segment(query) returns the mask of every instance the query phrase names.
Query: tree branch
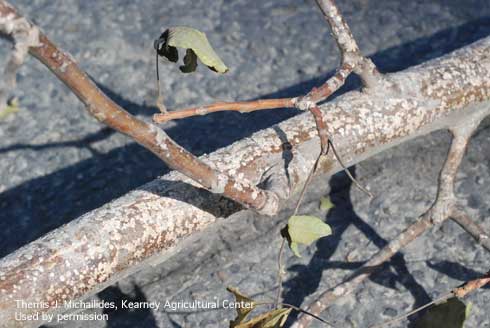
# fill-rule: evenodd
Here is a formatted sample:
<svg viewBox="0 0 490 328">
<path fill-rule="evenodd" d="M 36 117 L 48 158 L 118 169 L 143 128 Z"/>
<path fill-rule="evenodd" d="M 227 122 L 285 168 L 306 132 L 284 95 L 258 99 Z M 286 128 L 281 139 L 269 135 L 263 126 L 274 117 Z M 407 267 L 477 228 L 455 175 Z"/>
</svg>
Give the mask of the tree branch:
<svg viewBox="0 0 490 328">
<path fill-rule="evenodd" d="M 356 42 L 348 25 L 336 5 L 334 0 L 315 0 L 318 6 L 323 14 L 329 25 L 333 36 L 341 53 L 341 59 L 342 65 L 347 65 L 352 66 L 356 74 L 360 76 L 365 86 L 370 88 L 376 86 L 382 79 L 381 75 L 374 64 L 371 60 L 363 56 Z"/>
<path fill-rule="evenodd" d="M 153 114 L 153 121 L 157 123 L 163 123 L 172 120 L 181 119 L 194 116 L 206 115 L 210 113 L 225 111 L 237 111 L 241 113 L 246 113 L 260 110 L 264 110 L 280 108 L 293 108 L 295 105 L 292 98 L 284 98 L 280 99 L 267 99 L 251 101 L 233 102 L 219 102 L 209 105 L 189 108 L 163 113 Z"/>
<path fill-rule="evenodd" d="M 339 68 L 334 75 L 330 78 L 321 86 L 317 88 L 313 88 L 308 94 L 293 98 L 272 99 L 241 102 L 220 102 L 205 106 L 189 108 L 175 111 L 156 114 L 153 117 L 153 121 L 157 123 L 162 123 L 170 120 L 179 119 L 221 111 L 238 111 L 243 113 L 262 110 L 281 108 L 296 108 L 302 110 L 308 110 L 314 107 L 320 102 L 327 98 L 344 84 L 347 77 L 353 71 L 360 75 L 363 82 L 366 87 L 374 87 L 382 80 L 382 76 L 370 59 L 364 57 L 360 51 L 354 38 L 347 24 L 332 0 L 316 0 L 317 3 L 328 23 L 341 53 L 342 60 Z"/>
<path fill-rule="evenodd" d="M 487 250 L 490 251 L 490 235 L 478 224 L 470 218 L 468 214 L 464 210 L 464 209 L 460 207 L 456 207 L 452 212 L 451 219 L 458 224 L 467 232 L 481 245 Z"/>
<path fill-rule="evenodd" d="M 429 210 L 419 217 L 415 223 L 401 233 L 393 240 L 372 257 L 364 266 L 354 272 L 347 280 L 335 287 L 327 290 L 317 297 L 306 310 L 311 313 L 318 316 L 334 302 L 338 299 L 351 293 L 373 272 L 380 267 L 401 249 L 420 236 L 428 229 L 434 225 L 438 225 L 451 216 L 455 207 L 454 180 L 472 134 L 476 129 L 481 120 L 489 113 L 485 112 L 484 114 L 478 113 L 474 116 L 469 116 L 463 122 L 459 122 L 458 126 L 449 128 L 453 134 L 452 143 L 445 162 L 439 176 L 439 182 L 437 196 L 435 201 Z M 292 327 L 297 328 L 304 328 L 309 326 L 313 317 L 302 315 Z"/>
<path fill-rule="evenodd" d="M 272 215 L 276 213 L 278 200 L 276 195 L 270 192 L 262 190 L 245 180 L 239 180 L 212 168 L 178 145 L 162 130 L 156 126 L 138 119 L 130 114 L 106 96 L 77 65 L 72 56 L 61 50 L 48 39 L 43 33 L 39 32 L 38 45 L 28 48 L 30 54 L 47 66 L 85 105 L 88 112 L 100 122 L 130 137 L 156 155 L 171 168 L 177 170 L 198 183 L 211 192 L 221 194 L 246 206 L 254 209 L 263 214 Z M 0 18 L 6 19 L 10 17 L 13 22 L 27 22 L 7 1 L 0 1 Z M 31 23 L 29 28 L 37 30 Z"/>
</svg>

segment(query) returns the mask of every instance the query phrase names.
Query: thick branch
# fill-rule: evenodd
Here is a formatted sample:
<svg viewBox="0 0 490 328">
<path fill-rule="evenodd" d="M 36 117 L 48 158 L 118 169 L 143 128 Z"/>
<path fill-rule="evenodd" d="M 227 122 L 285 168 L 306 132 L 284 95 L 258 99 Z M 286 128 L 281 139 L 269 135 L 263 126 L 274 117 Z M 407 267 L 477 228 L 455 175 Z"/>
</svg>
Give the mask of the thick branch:
<svg viewBox="0 0 490 328">
<path fill-rule="evenodd" d="M 173 172 L 71 222 L 0 260 L 0 326 L 16 326 L 10 320 L 18 310 L 12 300 L 21 299 L 31 302 L 52 302 L 56 300 L 84 298 L 125 276 L 151 263 L 160 262 L 184 245 L 184 240 L 192 242 L 191 236 L 228 215 L 218 197 L 194 187 L 197 183 L 177 172 Z M 365 93 L 354 91 L 337 98 L 332 102 L 319 107 L 324 115 L 329 136 L 333 137 L 339 154 L 348 165 L 353 165 L 384 150 L 416 137 L 451 125 L 475 113 L 488 112 L 490 96 L 490 37 L 446 56 L 386 77 L 391 87 L 375 92 Z M 315 122 L 310 113 L 304 113 L 253 135 L 201 159 L 210 166 L 231 175 L 243 177 L 255 184 L 261 182 L 267 172 L 275 172 L 267 182 L 272 189 L 286 180 L 290 183 L 281 187 L 286 197 L 280 201 L 283 206 L 306 178 L 318 154 L 320 146 Z M 319 163 L 318 173 L 332 174 L 342 169 L 331 154 Z M 287 162 L 283 153 L 286 141 L 293 158 Z M 24 314 L 32 313 L 33 309 L 21 309 Z"/>
</svg>

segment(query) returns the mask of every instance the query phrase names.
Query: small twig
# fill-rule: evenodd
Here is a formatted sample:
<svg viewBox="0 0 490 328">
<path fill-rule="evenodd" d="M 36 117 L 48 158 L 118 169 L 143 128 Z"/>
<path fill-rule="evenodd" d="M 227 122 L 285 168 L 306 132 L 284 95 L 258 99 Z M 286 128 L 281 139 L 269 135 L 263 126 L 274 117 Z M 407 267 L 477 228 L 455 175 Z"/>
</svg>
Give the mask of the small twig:
<svg viewBox="0 0 490 328">
<path fill-rule="evenodd" d="M 440 224 L 449 217 L 450 217 L 455 206 L 454 185 L 454 180 L 464 155 L 467 146 L 473 132 L 477 127 L 482 118 L 481 115 L 477 117 L 470 117 L 462 125 L 452 128 L 453 137 L 450 149 L 445 162 L 439 176 L 439 181 L 437 197 L 430 209 L 420 216 L 416 223 L 407 228 L 386 246 L 376 253 L 364 266 L 357 270 L 346 280 L 337 286 L 322 293 L 312 304 L 308 309 L 309 312 L 318 315 L 332 304 L 335 300 L 352 292 L 374 271 L 387 261 L 401 249 L 417 238 L 428 229 L 434 225 Z M 311 322 L 311 318 L 307 316 L 301 316 L 297 322 L 292 326 L 295 328 L 303 328 L 308 327 Z"/>
<path fill-rule="evenodd" d="M 320 109 L 316 106 L 313 107 L 309 109 L 309 110 L 312 115 L 313 115 L 316 125 L 318 134 L 320 139 L 320 143 L 321 149 L 319 156 L 326 155 L 328 151 L 329 143 L 330 138 L 329 137 L 327 129 L 327 126 L 323 118 L 323 116 Z"/>
<path fill-rule="evenodd" d="M 296 106 L 296 107 L 302 110 L 306 110 L 311 108 L 318 103 L 326 99 L 341 87 L 344 85 L 347 78 L 352 72 L 354 68 L 354 63 L 344 62 L 337 70 L 334 75 L 327 80 L 323 85 L 317 88 L 315 87 L 304 96 L 296 98 L 292 98 Z"/>
<path fill-rule="evenodd" d="M 353 65 L 345 63 L 339 68 L 335 74 L 326 81 L 323 85 L 317 88 L 315 86 L 309 93 L 304 96 L 291 98 L 267 99 L 263 99 L 251 101 L 231 102 L 219 102 L 204 106 L 187 108 L 180 110 L 166 112 L 153 115 L 153 121 L 156 123 L 163 123 L 172 120 L 181 119 L 196 116 L 206 115 L 210 113 L 225 111 L 237 111 L 241 113 L 247 113 L 255 111 L 283 108 L 296 108 L 302 110 L 307 110 L 312 108 L 319 102 L 324 100 L 340 88 L 344 84 L 347 77 L 353 70 Z"/>
<path fill-rule="evenodd" d="M 407 318 L 412 315 L 419 312 L 424 309 L 434 304 L 439 304 L 444 302 L 453 297 L 463 298 L 464 297 L 471 292 L 484 286 L 490 283 L 490 270 L 484 276 L 473 280 L 471 280 L 456 288 L 455 288 L 450 292 L 426 304 L 407 313 L 394 318 L 382 323 L 371 326 L 370 328 L 380 328 L 389 326 L 402 320 Z"/>
<path fill-rule="evenodd" d="M 323 14 L 329 25 L 333 36 L 341 53 L 342 63 L 351 65 L 356 74 L 360 76 L 365 87 L 374 87 L 382 78 L 382 76 L 377 69 L 373 62 L 369 59 L 363 56 L 349 27 L 333 0 L 315 0 L 318 6 Z"/>
<path fill-rule="evenodd" d="M 279 99 L 267 99 L 251 101 L 233 102 L 219 102 L 209 105 L 189 108 L 153 115 L 153 121 L 157 123 L 161 123 L 173 120 L 186 118 L 188 117 L 204 115 L 211 113 L 223 111 L 237 111 L 242 113 L 246 113 L 260 110 L 264 110 L 280 108 L 291 108 L 295 107 L 293 100 L 295 98 L 281 98 Z"/>
<path fill-rule="evenodd" d="M 345 166 L 337 152 L 335 147 L 332 142 L 330 138 L 329 140 L 329 144 L 335 157 L 339 163 L 343 170 L 350 179 L 357 187 L 371 198 L 375 197 L 372 193 L 363 186 L 357 180 L 350 172 L 346 166 Z"/>
<path fill-rule="evenodd" d="M 339 298 L 347 295 L 351 293 L 373 272 L 382 266 L 383 263 L 387 261 L 402 248 L 414 240 L 432 226 L 429 215 L 423 217 L 400 234 L 386 246 L 379 251 L 367 262 L 363 266 L 348 277 L 345 281 L 334 287 L 325 291 L 311 303 L 307 310 L 313 314 L 318 315 L 326 309 L 335 301 Z M 306 316 L 301 316 L 297 322 L 293 324 L 293 328 L 303 328 L 308 327 L 311 322 L 310 318 Z"/>
<path fill-rule="evenodd" d="M 332 327 L 334 327 L 335 326 L 331 323 L 322 318 L 311 313 L 301 308 L 291 304 L 287 303 L 279 303 L 278 305 L 284 307 L 290 308 L 294 310 L 305 314 L 310 316 L 315 319 Z M 256 302 L 255 304 L 259 306 L 262 305 L 274 305 L 277 309 L 277 306 L 275 303 L 267 302 Z"/>
<path fill-rule="evenodd" d="M 490 271 L 488 271 L 484 276 L 476 279 L 471 280 L 456 288 L 451 292 L 456 296 L 456 297 L 461 298 L 465 297 L 467 294 L 488 284 L 490 284 Z"/>
<path fill-rule="evenodd" d="M 462 208 L 458 207 L 452 212 L 451 219 L 458 224 L 467 232 L 481 245 L 487 250 L 490 251 L 490 236 L 480 225 L 473 221 L 465 211 Z"/>
</svg>

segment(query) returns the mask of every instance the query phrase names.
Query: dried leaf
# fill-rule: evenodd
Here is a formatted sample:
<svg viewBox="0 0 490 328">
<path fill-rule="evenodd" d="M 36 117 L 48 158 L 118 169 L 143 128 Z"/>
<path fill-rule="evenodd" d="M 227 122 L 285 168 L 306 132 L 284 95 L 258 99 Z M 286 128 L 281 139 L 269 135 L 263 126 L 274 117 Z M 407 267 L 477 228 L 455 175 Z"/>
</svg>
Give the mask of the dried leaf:
<svg viewBox="0 0 490 328">
<path fill-rule="evenodd" d="M 164 56 L 174 63 L 178 60 L 178 53 L 176 48 L 181 48 L 186 49 L 186 55 L 184 58 L 184 65 L 180 67 L 183 73 L 187 73 L 195 71 L 197 64 L 197 58 L 199 58 L 201 62 L 213 70 L 219 73 L 225 73 L 229 70 L 211 46 L 205 34 L 199 30 L 189 27 L 181 26 L 179 27 L 173 27 L 166 30 L 155 43 L 155 48 L 160 56 Z"/>
<path fill-rule="evenodd" d="M 250 298 L 239 292 L 239 290 L 235 288 L 231 287 L 227 287 L 227 290 L 234 295 L 236 302 L 248 304 L 251 306 L 247 307 L 236 307 L 237 313 L 237 317 L 232 321 L 230 321 L 230 328 L 238 327 L 238 326 L 255 307 L 257 303 Z"/>
<path fill-rule="evenodd" d="M 455 297 L 453 297 L 442 303 L 432 306 L 416 323 L 415 328 L 461 328 L 464 326 L 464 322 L 468 316 L 471 309 L 471 303 L 467 307 L 462 301 Z"/>
<path fill-rule="evenodd" d="M 235 326 L 235 328 L 279 328 L 283 327 L 292 309 L 290 308 L 282 308 L 267 312 L 256 317 L 248 321 Z"/>
</svg>

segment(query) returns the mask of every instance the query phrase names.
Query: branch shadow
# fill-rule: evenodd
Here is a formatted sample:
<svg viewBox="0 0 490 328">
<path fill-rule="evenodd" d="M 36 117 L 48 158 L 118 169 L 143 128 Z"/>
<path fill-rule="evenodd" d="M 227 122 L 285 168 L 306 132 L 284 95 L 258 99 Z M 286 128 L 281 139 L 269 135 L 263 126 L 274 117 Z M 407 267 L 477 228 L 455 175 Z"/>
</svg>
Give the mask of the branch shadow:
<svg viewBox="0 0 490 328">
<path fill-rule="evenodd" d="M 150 152 L 135 143 L 131 143 L 104 153 L 97 152 L 92 145 L 110 137 L 115 132 L 105 127 L 81 139 L 40 145 L 16 144 L 0 149 L 0 156 L 16 150 L 30 150 L 36 152 L 54 148 L 74 147 L 90 149 L 92 157 L 46 175 L 22 183 L 5 191 L 0 194 L 0 258 L 87 212 L 96 208 L 168 172 L 168 168 Z M 165 130 L 177 142 L 190 151 L 197 155 L 208 153 L 228 145 L 253 133 L 296 115 L 299 111 L 279 109 L 250 113 L 246 115 L 232 112 L 222 112 L 207 116 L 197 117 L 177 121 L 175 125 Z M 465 45 L 490 34 L 490 17 L 485 17 L 426 37 L 378 52 L 372 56 L 381 71 L 387 72 L 400 70 L 438 56 Z M 322 83 L 332 72 L 263 96 L 261 99 L 297 96 Z M 133 103 L 104 86 L 99 85 L 107 95 L 133 114 L 146 117 L 156 112 L 156 108 L 145 104 Z M 350 77 L 343 89 L 334 96 L 359 87 L 359 79 Z M 35 154 L 31 161 L 36 162 Z"/>
<path fill-rule="evenodd" d="M 151 309 L 146 308 L 132 309 L 122 306 L 124 301 L 128 302 L 125 304 L 133 303 L 148 304 L 148 300 L 142 290 L 137 285 L 133 285 L 133 293 L 129 294 L 124 293 L 117 285 L 106 288 L 97 294 L 100 300 L 107 302 L 113 302 L 118 309 L 105 308 L 103 313 L 108 315 L 108 319 L 106 322 L 106 328 L 142 327 L 151 328 L 157 328 L 159 327 Z"/>
<path fill-rule="evenodd" d="M 367 223 L 355 213 L 350 197 L 351 181 L 343 172 L 333 176 L 330 181 L 331 192 L 329 196 L 334 206 L 327 215 L 326 220 L 332 228 L 333 232 L 331 236 L 319 240 L 316 244 L 316 251 L 307 265 L 297 265 L 290 267 L 289 271 L 296 273 L 295 277 L 285 282 L 284 286 L 286 291 L 283 295 L 284 303 L 292 304 L 299 307 L 307 297 L 317 291 L 324 272 L 330 269 L 356 270 L 366 262 L 353 262 L 331 261 L 330 259 L 337 249 L 342 239 L 342 235 L 351 225 L 360 231 L 379 249 L 387 245 L 388 241 L 383 238 Z M 424 304 L 430 300 L 429 295 L 410 273 L 407 267 L 403 254 L 399 252 L 394 255 L 390 261 L 376 268 L 368 268 L 375 271 L 368 278 L 373 282 L 391 289 L 397 290 L 399 283 L 410 292 L 415 300 L 414 308 Z M 297 319 L 298 313 L 293 311 L 288 320 L 289 326 Z M 354 168 L 351 168 L 351 173 L 355 177 Z M 346 280 L 351 280 L 355 276 L 351 275 Z"/>
<path fill-rule="evenodd" d="M 485 272 L 479 272 L 469 268 L 459 263 L 450 261 L 426 261 L 427 266 L 432 269 L 445 275 L 453 279 L 458 280 L 464 282 L 475 279 L 483 277 L 485 274 Z M 483 288 L 482 286 L 481 289 L 490 289 L 490 285 L 486 284 Z"/>
</svg>

